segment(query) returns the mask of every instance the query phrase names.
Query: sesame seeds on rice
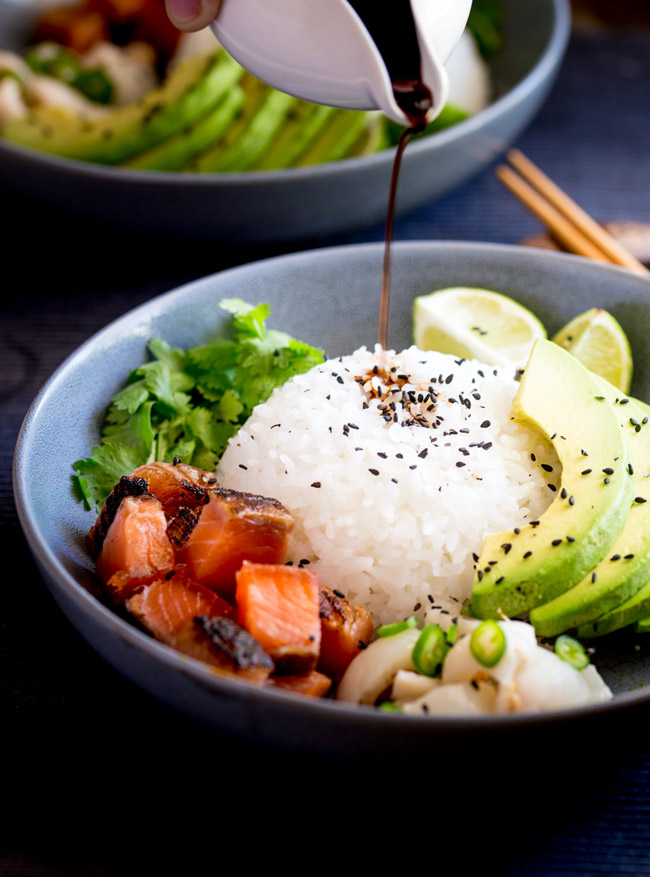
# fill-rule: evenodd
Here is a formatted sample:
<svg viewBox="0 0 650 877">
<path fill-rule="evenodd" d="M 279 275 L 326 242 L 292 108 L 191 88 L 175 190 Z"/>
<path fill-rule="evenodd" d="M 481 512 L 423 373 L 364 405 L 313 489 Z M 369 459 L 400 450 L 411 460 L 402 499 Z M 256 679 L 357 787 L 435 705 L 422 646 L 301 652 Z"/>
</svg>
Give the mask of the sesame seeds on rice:
<svg viewBox="0 0 650 877">
<path fill-rule="evenodd" d="M 558 486 L 561 468 L 551 445 L 537 433 L 511 420 L 510 409 L 519 384 L 508 370 L 412 347 L 400 353 L 358 350 L 354 354 L 329 361 L 288 382 L 254 410 L 248 421 L 231 441 L 217 469 L 217 478 L 231 488 L 277 498 L 295 515 L 295 528 L 289 540 L 288 560 L 297 563 L 308 561 L 318 570 L 321 582 L 369 608 L 376 624 L 389 622 L 414 613 L 422 617 L 430 600 L 468 600 L 474 574 L 473 554 L 478 554 L 484 535 L 519 526 L 539 517 L 554 498 L 547 485 Z"/>
</svg>

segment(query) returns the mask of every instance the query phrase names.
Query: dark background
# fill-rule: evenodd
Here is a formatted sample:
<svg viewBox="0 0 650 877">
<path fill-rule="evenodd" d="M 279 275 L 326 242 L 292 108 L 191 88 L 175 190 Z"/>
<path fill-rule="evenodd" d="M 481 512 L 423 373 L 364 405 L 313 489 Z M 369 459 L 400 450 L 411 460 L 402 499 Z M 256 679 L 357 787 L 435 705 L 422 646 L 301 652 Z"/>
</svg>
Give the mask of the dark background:
<svg viewBox="0 0 650 877">
<path fill-rule="evenodd" d="M 0 321 L 0 541 L 7 564 L 3 591 L 1 707 L 2 751 L 0 789 L 4 803 L 0 875 L 103 875 L 167 872 L 185 874 L 263 859 L 282 868 L 359 866 L 373 869 L 394 851 L 402 866 L 439 868 L 448 857 L 457 869 L 480 874 L 650 874 L 650 709 L 636 709 L 571 733 L 508 739 L 445 754 L 434 742 L 428 762 L 394 764 L 330 763 L 261 748 L 223 737 L 175 714 L 135 688 L 101 660 L 74 631 L 53 602 L 33 564 L 16 519 L 10 483 L 11 458 L 20 422 L 32 398 L 55 367 L 91 334 L 132 307 L 183 282 L 238 263 L 278 253 L 280 248 L 179 244 L 105 228 L 0 192 L 2 211 Z M 598 219 L 650 221 L 650 4 L 645 0 L 618 2 L 576 0 L 576 27 L 561 74 L 545 107 L 517 145 Z M 396 239 L 518 241 L 540 228 L 487 171 L 457 191 L 397 221 Z M 381 240 L 382 224 L 358 233 L 304 245 Z"/>
</svg>

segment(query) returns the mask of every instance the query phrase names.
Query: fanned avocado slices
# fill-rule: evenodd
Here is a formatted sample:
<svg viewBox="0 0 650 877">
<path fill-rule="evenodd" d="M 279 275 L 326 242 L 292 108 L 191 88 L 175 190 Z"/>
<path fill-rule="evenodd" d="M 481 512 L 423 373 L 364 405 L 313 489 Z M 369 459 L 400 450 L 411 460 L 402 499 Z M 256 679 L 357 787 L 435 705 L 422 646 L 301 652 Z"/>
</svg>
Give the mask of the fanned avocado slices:
<svg viewBox="0 0 650 877">
<path fill-rule="evenodd" d="M 336 112 L 335 108 L 313 104 L 301 100 L 297 100 L 286 116 L 285 123 L 266 152 L 259 157 L 252 169 L 260 170 L 279 169 L 292 166 L 302 154 L 320 134 L 330 117 Z"/>
<path fill-rule="evenodd" d="M 253 119 L 262 105 L 269 91 L 269 87 L 248 73 L 245 73 L 239 83 L 245 94 L 245 102 L 224 137 L 217 141 L 208 149 L 189 163 L 186 169 L 194 171 L 205 172 L 219 171 L 225 160 L 236 150 L 238 142 L 246 133 Z"/>
<path fill-rule="evenodd" d="M 301 166 L 333 161 L 345 158 L 363 134 L 367 123 L 367 117 L 364 112 L 355 110 L 338 110 L 329 118 L 327 126 L 322 130 L 321 134 L 301 156 L 295 164 Z"/>
<path fill-rule="evenodd" d="M 517 529 L 488 536 L 483 542 L 472 593 L 471 613 L 480 618 L 521 615 L 555 598 L 582 580 L 602 559 L 624 526 L 634 497 L 634 482 L 629 473 L 629 455 L 617 412 L 587 369 L 566 351 L 549 341 L 540 338 L 535 344 L 512 407 L 511 418 L 543 433 L 552 442 L 562 466 L 561 484 L 551 505 L 539 520 Z"/>
<path fill-rule="evenodd" d="M 197 155 L 223 137 L 237 115 L 241 110 L 245 101 L 245 95 L 242 89 L 235 85 L 221 102 L 193 125 L 188 126 L 179 133 L 150 150 L 144 152 L 124 163 L 124 167 L 153 170 L 180 170 Z"/>
<path fill-rule="evenodd" d="M 46 107 L 36 108 L 25 117 L 8 120 L 2 130 L 6 138 L 25 146 L 76 159 L 109 164 L 119 163 L 160 143 L 192 123 L 221 101 L 232 86 L 234 74 L 242 68 L 223 51 L 214 55 L 189 58 L 183 62 L 170 74 L 162 85 L 148 94 L 141 102 L 118 108 L 99 119 L 86 119 L 59 108 Z"/>
<path fill-rule="evenodd" d="M 593 620 L 615 608 L 638 592 L 650 579 L 650 503 L 637 502 L 633 501 L 624 528 L 599 564 L 578 584 L 558 597 L 533 610 L 529 618 L 540 636 L 550 637 Z M 650 420 L 638 404 L 624 396 L 619 390 L 601 378 L 595 377 L 603 392 L 618 413 L 630 453 L 630 465 L 628 472 L 634 485 L 634 497 L 641 497 L 648 488 L 647 476 L 650 471 Z"/>
</svg>

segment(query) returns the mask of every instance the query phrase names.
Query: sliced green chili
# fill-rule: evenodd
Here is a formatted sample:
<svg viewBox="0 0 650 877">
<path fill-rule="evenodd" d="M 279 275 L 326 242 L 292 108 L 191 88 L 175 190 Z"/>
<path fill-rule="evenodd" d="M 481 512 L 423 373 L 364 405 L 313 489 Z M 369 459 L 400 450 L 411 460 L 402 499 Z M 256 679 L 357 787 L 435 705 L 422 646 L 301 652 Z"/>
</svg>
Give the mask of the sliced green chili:
<svg viewBox="0 0 650 877">
<path fill-rule="evenodd" d="M 428 624 L 423 629 L 413 649 L 412 660 L 417 671 L 422 675 L 434 677 L 439 671 L 448 647 L 443 629 L 436 624 Z"/>
<path fill-rule="evenodd" d="M 448 629 L 446 633 L 446 637 L 448 644 L 453 645 L 456 641 L 458 632 L 458 628 L 457 624 L 452 624 Z"/>
<path fill-rule="evenodd" d="M 555 639 L 554 650 L 559 657 L 577 670 L 582 670 L 590 664 L 590 659 L 583 645 L 574 638 L 564 634 Z"/>
<path fill-rule="evenodd" d="M 403 621 L 380 626 L 376 631 L 377 637 L 390 637 L 410 628 L 415 628 L 418 624 L 416 616 L 412 616 Z"/>
<path fill-rule="evenodd" d="M 503 630 L 494 620 L 486 620 L 472 632 L 470 643 L 470 649 L 473 656 L 483 667 L 494 667 L 502 658 L 506 648 L 506 639 Z"/>
<path fill-rule="evenodd" d="M 386 712 L 401 713 L 402 711 L 401 707 L 395 703 L 391 701 L 386 701 L 379 704 L 379 709 Z"/>
</svg>

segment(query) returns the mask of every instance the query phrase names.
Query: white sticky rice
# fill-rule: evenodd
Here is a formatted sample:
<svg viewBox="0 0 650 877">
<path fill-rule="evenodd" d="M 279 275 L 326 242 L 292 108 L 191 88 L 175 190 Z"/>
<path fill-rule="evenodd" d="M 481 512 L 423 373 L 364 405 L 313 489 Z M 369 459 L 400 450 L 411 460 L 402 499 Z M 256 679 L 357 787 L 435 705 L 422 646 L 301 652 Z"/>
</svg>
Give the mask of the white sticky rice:
<svg viewBox="0 0 650 877">
<path fill-rule="evenodd" d="M 279 499 L 295 516 L 295 528 L 289 540 L 288 557 L 295 564 L 307 562 L 318 571 L 321 582 L 369 608 L 376 623 L 385 623 L 416 613 L 421 619 L 430 604 L 440 600 L 468 601 L 474 574 L 474 554 L 479 554 L 483 536 L 537 519 L 555 496 L 547 483 L 558 484 L 560 466 L 551 446 L 537 433 L 514 422 L 510 416 L 512 401 L 519 386 L 512 371 L 433 352 L 424 353 L 414 347 L 402 352 L 383 354 L 384 374 L 371 375 L 379 355 L 363 348 L 348 356 L 327 362 L 288 382 L 255 410 L 240 432 L 232 439 L 216 471 L 220 483 L 231 488 Z M 541 469 L 542 462 L 553 465 L 553 479 Z M 419 415 L 426 425 L 413 424 Z"/>
</svg>

